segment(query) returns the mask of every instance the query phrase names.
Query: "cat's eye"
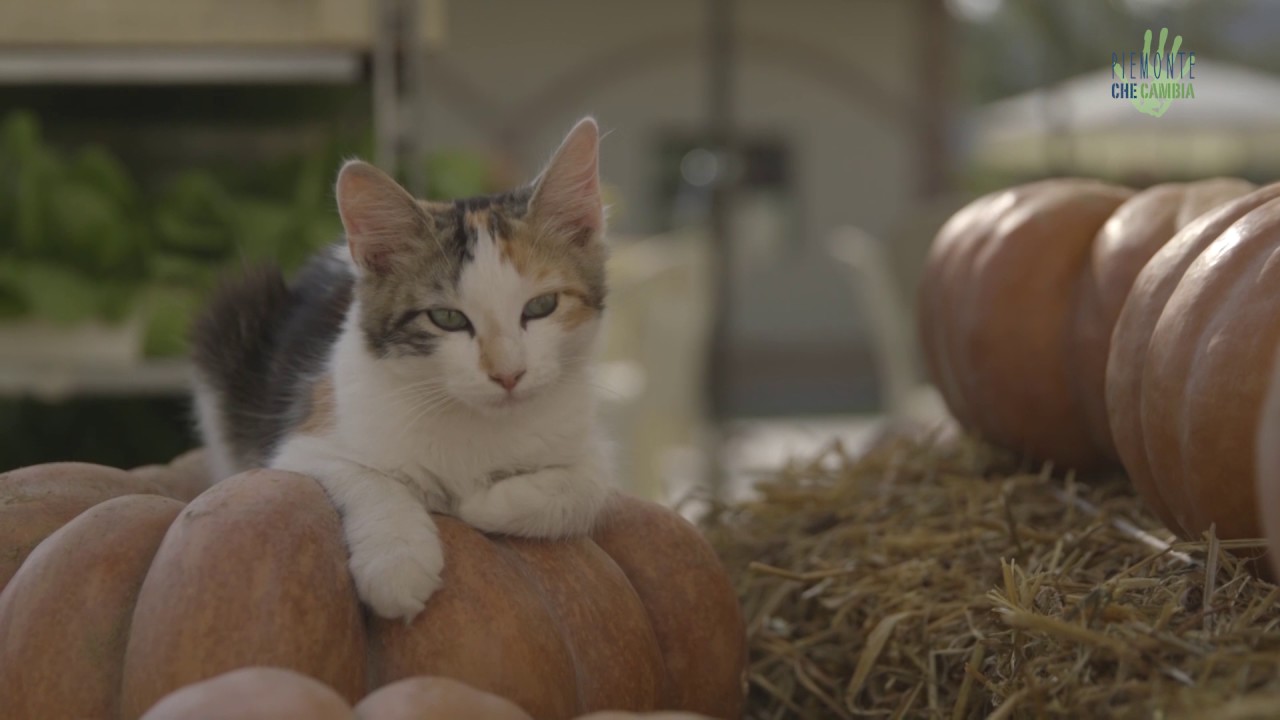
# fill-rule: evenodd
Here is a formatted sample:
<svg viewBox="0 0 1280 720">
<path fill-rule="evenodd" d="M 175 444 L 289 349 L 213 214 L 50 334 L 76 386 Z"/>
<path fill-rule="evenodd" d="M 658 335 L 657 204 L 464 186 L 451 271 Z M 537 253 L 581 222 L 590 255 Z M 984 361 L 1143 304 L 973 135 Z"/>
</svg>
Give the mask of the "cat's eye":
<svg viewBox="0 0 1280 720">
<path fill-rule="evenodd" d="M 527 302 L 524 307 L 522 313 L 522 320 L 528 320 L 539 319 L 549 316 L 556 308 L 558 304 L 558 295 L 555 293 L 548 293 L 534 298 Z"/>
<path fill-rule="evenodd" d="M 450 332 L 455 332 L 469 329 L 471 327 L 470 322 L 466 315 L 456 309 L 444 308 L 435 308 L 427 311 L 427 315 L 433 323 L 441 329 Z"/>
</svg>

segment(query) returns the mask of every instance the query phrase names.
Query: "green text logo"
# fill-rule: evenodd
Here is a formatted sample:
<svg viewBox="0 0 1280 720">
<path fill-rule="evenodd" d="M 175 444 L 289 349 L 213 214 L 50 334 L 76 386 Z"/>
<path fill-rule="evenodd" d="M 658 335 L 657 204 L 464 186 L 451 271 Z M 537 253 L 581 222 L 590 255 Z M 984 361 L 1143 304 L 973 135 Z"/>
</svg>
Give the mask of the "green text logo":
<svg viewBox="0 0 1280 720">
<path fill-rule="evenodd" d="M 1116 99 L 1127 100 L 1140 112 L 1155 117 L 1162 117 L 1176 100 L 1195 99 L 1194 78 L 1195 52 L 1182 50 L 1182 35 L 1175 36 L 1172 46 L 1166 54 L 1167 29 L 1160 30 L 1158 48 L 1152 53 L 1152 30 L 1145 31 L 1142 53 L 1135 51 L 1112 53 L 1112 73 L 1111 96 Z"/>
</svg>

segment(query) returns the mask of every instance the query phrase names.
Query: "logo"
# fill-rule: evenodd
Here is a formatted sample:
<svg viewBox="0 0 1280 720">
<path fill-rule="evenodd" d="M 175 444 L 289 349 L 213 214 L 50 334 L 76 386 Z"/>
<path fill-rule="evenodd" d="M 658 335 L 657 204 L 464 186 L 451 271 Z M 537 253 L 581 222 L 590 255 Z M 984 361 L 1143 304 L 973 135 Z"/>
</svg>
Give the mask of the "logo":
<svg viewBox="0 0 1280 720">
<path fill-rule="evenodd" d="M 1114 99 L 1127 100 L 1140 112 L 1157 118 L 1163 116 L 1176 101 L 1195 99 L 1194 77 L 1195 52 L 1182 50 L 1182 35 L 1175 36 L 1171 49 L 1166 53 L 1167 27 L 1160 30 L 1158 49 L 1152 53 L 1152 30 L 1145 31 L 1142 53 L 1128 52 L 1112 53 L 1112 74 L 1111 95 Z"/>
</svg>

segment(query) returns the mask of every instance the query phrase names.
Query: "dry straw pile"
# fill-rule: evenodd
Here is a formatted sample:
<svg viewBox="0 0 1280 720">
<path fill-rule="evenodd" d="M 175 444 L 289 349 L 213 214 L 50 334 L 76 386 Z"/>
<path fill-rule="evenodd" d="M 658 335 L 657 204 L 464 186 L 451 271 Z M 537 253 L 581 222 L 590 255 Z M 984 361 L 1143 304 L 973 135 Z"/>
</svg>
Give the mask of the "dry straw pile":
<svg viewBox="0 0 1280 720">
<path fill-rule="evenodd" d="M 811 462 L 790 466 L 759 486 L 762 499 L 713 512 L 704 527 L 734 575 L 751 637 L 749 718 L 1028 718 L 1175 717 L 1280 718 L 1280 589 L 1256 578 L 1216 540 L 1174 544 L 1120 477 L 1075 480 L 1027 470 L 974 441 L 899 439 L 883 441 L 866 455 L 851 459 L 837 446 Z"/>
</svg>

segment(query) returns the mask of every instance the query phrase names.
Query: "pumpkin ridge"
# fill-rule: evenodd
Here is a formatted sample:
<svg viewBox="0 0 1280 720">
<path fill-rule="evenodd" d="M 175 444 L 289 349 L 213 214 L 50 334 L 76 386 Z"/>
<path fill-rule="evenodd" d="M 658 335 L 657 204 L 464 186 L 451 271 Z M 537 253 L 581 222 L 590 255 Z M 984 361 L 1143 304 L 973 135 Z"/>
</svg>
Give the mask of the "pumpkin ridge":
<svg viewBox="0 0 1280 720">
<path fill-rule="evenodd" d="M 121 690 L 123 675 L 123 663 L 134 623 L 133 612 L 127 612 L 119 631 L 113 639 L 113 657 L 116 665 L 114 672 L 116 690 L 112 707 L 113 717 L 119 717 L 121 712 Z M 142 572 L 136 584 L 133 584 L 128 594 L 128 600 L 125 606 L 129 608 L 135 608 L 144 582 L 168 528 L 167 524 L 146 556 L 146 561 L 142 565 Z M 177 508 L 173 517 L 177 517 L 185 506 L 185 502 L 173 500 L 182 504 Z M 104 503 L 94 507 L 101 507 Z M 173 522 L 172 517 L 168 524 Z"/>
<path fill-rule="evenodd" d="M 1103 332 L 1101 327 L 1102 303 L 1099 280 L 1087 261 L 1082 267 L 1068 302 L 1073 311 L 1067 326 L 1068 332 L 1077 338 L 1077 342 L 1068 343 L 1066 347 L 1069 371 L 1065 381 L 1072 390 L 1074 413 L 1083 426 L 1092 453 L 1100 457 L 1114 458 L 1115 452 L 1111 442 L 1109 425 L 1106 421 L 1105 402 L 1099 407 L 1093 407 L 1093 400 L 1101 398 L 1101 377 L 1105 375 L 1105 363 L 1101 371 L 1092 364 L 1097 348 L 1087 346 L 1091 340 L 1103 345 L 1106 341 L 1094 335 Z"/>
<path fill-rule="evenodd" d="M 333 559 L 344 556 L 340 522 L 322 487 L 311 477 L 278 471 L 255 470 L 222 481 L 195 499 L 168 530 L 142 586 L 124 664 L 122 704 L 124 718 L 136 718 L 170 690 L 249 664 L 287 667 L 319 679 L 353 701 L 365 693 L 363 670 L 366 642 L 352 580 L 344 564 Z M 253 565 L 253 573 L 245 573 L 244 561 Z M 329 559 L 301 560 L 319 554 Z"/>
<path fill-rule="evenodd" d="M 594 539 L 589 539 L 590 544 L 597 548 L 604 557 L 608 566 L 616 569 L 619 575 L 625 579 L 627 588 L 639 607 L 643 610 L 644 618 L 646 622 L 645 626 L 653 642 L 654 647 L 658 648 L 658 659 L 661 669 L 659 686 L 657 690 L 658 709 L 667 707 L 673 691 L 674 684 L 667 667 L 667 658 L 662 645 L 654 628 L 655 621 L 652 611 L 634 584 L 633 580 L 623 567 L 615 560 L 611 554 L 597 543 Z"/>
<path fill-rule="evenodd" d="M 1165 524 L 1172 529 L 1180 529 L 1180 521 L 1175 517 L 1173 508 L 1186 502 L 1174 487 L 1157 482 L 1148 442 L 1145 404 L 1148 367 L 1154 360 L 1151 349 L 1153 335 L 1168 302 L 1190 266 L 1208 246 L 1244 216 L 1280 194 L 1280 185 L 1271 185 L 1226 202 L 1191 222 L 1154 254 L 1135 280 L 1115 327 L 1107 369 L 1107 405 L 1112 435 L 1121 461 L 1135 487 Z"/>
<path fill-rule="evenodd" d="M 0 556 L 0 592 L 4 588 L 27 556 L 43 540 L 93 506 L 122 495 L 164 495 L 154 482 L 115 468 L 76 462 L 63 462 L 38 465 L 12 470 L 0 475 L 0 547 L 6 550 Z"/>
<path fill-rule="evenodd" d="M 1101 183 L 1090 182 L 1062 187 L 1052 187 L 1016 206 L 996 222 L 993 241 L 976 254 L 974 273 L 985 281 L 967 294 L 971 306 L 1000 309 L 1018 297 L 1044 313 L 1030 326 L 1024 318 L 1008 314 L 982 314 L 972 310 L 961 314 L 957 329 L 970 340 L 963 357 L 984 359 L 984 371 L 969 374 L 970 393 L 977 395 L 1002 382 L 1007 390 L 1005 403 L 986 403 L 986 430 L 993 439 L 1035 456 L 1054 458 L 1072 465 L 1088 464 L 1091 443 L 1080 398 L 1070 390 L 1072 373 L 1069 361 L 1070 331 L 1075 322 L 1076 300 L 1069 294 L 1088 258 L 1090 244 L 1111 213 L 1130 194 Z M 1027 258 L 1037 258 L 1047 251 L 1040 238 L 1051 237 L 1056 261 L 1033 276 L 1026 271 Z M 1026 417 L 1054 418 L 1047 425 L 1028 425 Z M 1059 223 L 1070 221 L 1077 233 L 1060 232 Z M 1005 346 L 1013 339 L 1020 351 L 1011 354 Z M 1049 382 L 1037 381 L 1047 373 L 1054 378 Z"/>
<path fill-rule="evenodd" d="M 1199 484 L 1192 481 L 1193 473 L 1186 453 L 1193 438 L 1198 442 L 1205 442 L 1205 437 L 1196 435 L 1193 425 L 1195 419 L 1189 411 L 1172 414 L 1178 441 L 1170 454 L 1176 459 L 1176 463 L 1168 463 L 1174 470 L 1165 477 L 1180 484 L 1186 497 L 1191 501 L 1185 505 L 1189 516 L 1180 518 L 1185 534 L 1193 538 L 1198 535 L 1198 528 L 1208 528 L 1200 513 L 1200 505 L 1204 500 L 1196 490 Z M 1247 289 L 1242 283 L 1226 282 L 1218 275 L 1219 283 L 1226 285 L 1226 298 L 1219 302 L 1204 317 L 1203 323 L 1190 341 L 1198 349 L 1209 349 L 1210 338 L 1220 335 L 1230 321 L 1226 314 L 1233 311 Z M 1214 378 L 1205 377 L 1204 368 L 1212 360 L 1205 351 L 1191 354 L 1185 373 L 1187 403 L 1193 406 L 1197 405 L 1206 381 L 1213 383 Z M 1216 295 L 1217 287 L 1192 285 L 1199 291 L 1188 301 L 1193 306 L 1208 304 L 1204 295 Z M 1209 246 L 1192 264 L 1184 278 L 1189 278 L 1194 282 L 1198 274 L 1197 266 L 1212 249 L 1225 238 L 1221 238 Z M 1176 289 L 1166 311 L 1180 298 Z"/>
<path fill-rule="evenodd" d="M 1242 494 L 1213 492 L 1222 476 L 1236 474 L 1252 477 L 1255 472 L 1253 435 L 1223 434 L 1224 424 L 1237 415 L 1254 416 L 1260 413 L 1265 380 L 1263 373 L 1247 370 L 1270 365 L 1275 355 L 1275 342 L 1280 335 L 1268 327 L 1252 328 L 1246 346 L 1230 342 L 1232 331 L 1240 328 L 1241 317 L 1247 319 L 1251 308 L 1272 312 L 1276 307 L 1267 291 L 1259 298 L 1259 287 L 1277 287 L 1280 273 L 1275 264 L 1278 254 L 1276 237 L 1280 235 L 1280 199 L 1259 208 L 1259 212 L 1273 210 L 1267 226 L 1253 227 L 1232 249 L 1237 256 L 1238 270 L 1213 274 L 1228 287 L 1228 295 L 1218 302 L 1195 346 L 1204 350 L 1193 355 L 1187 387 L 1188 402 L 1200 411 L 1181 414 L 1183 444 L 1179 452 L 1185 464 L 1182 478 L 1188 492 L 1194 529 L 1207 529 L 1213 518 L 1219 518 L 1219 532 L 1231 537 L 1255 537 L 1260 532 L 1255 509 Z M 1226 408 L 1228 418 L 1213 418 L 1214 402 L 1205 408 L 1206 398 L 1223 396 L 1232 401 L 1215 403 Z M 1225 355 L 1211 353 L 1212 343 L 1223 339 L 1240 351 Z M 1213 439 L 1233 445 L 1213 450 L 1206 445 Z M 1232 377 L 1232 383 L 1213 383 L 1215 378 Z M 1203 293 L 1216 295 L 1214 285 L 1206 285 Z M 1218 393 L 1196 392 L 1207 384 Z M 1255 333 L 1271 330 L 1265 341 Z M 1226 364 L 1222 372 L 1208 370 Z M 1235 447 L 1242 441 L 1246 448 Z"/>
<path fill-rule="evenodd" d="M 1098 451 L 1113 462 L 1121 460 L 1111 425 L 1107 394 L 1107 377 L 1113 341 L 1124 306 L 1146 264 L 1187 225 L 1212 208 L 1256 189 L 1251 183 L 1239 179 L 1217 178 L 1191 183 L 1164 183 L 1150 187 L 1132 196 L 1116 209 L 1093 240 L 1090 261 L 1081 274 L 1086 291 L 1079 306 L 1075 331 L 1077 363 L 1081 368 L 1076 380 L 1089 420 L 1088 425 Z"/>
<path fill-rule="evenodd" d="M 662 653 L 670 688 L 670 707 L 720 717 L 739 717 L 743 714 L 742 699 L 748 650 L 741 609 L 723 563 L 699 530 L 678 513 L 651 501 L 619 494 L 592 537 L 622 570 L 643 602 Z M 698 583 L 696 578 L 724 577 L 725 583 Z"/>
<path fill-rule="evenodd" d="M 573 668 L 575 679 L 574 691 L 576 700 L 574 711 L 575 716 L 584 712 L 585 700 L 582 693 L 584 675 L 576 644 L 569 641 L 566 634 L 565 622 L 547 597 L 541 582 L 522 556 L 510 545 L 505 537 L 494 543 L 528 583 L 539 591 L 536 595 L 538 602 L 546 611 L 555 630 L 554 636 L 561 640 Z"/>
<path fill-rule="evenodd" d="M 1173 513 L 1182 535 L 1194 537 L 1208 527 L 1203 520 L 1186 454 L 1194 430 L 1188 423 L 1204 406 L 1193 409 L 1184 403 L 1197 405 L 1203 394 L 1188 386 L 1201 376 L 1207 340 L 1231 321 L 1220 313 L 1235 307 L 1246 287 L 1237 281 L 1240 273 L 1233 270 L 1251 266 L 1251 254 L 1266 243 L 1266 237 L 1252 232 L 1249 217 L 1280 201 L 1273 200 L 1258 205 L 1231 223 L 1194 253 L 1167 297 L 1152 330 L 1142 389 L 1143 443 L 1153 477 L 1162 478 L 1161 486 L 1180 499 L 1173 503 Z M 1207 441 L 1197 436 L 1196 442 Z"/>
<path fill-rule="evenodd" d="M 954 404 L 953 411 L 959 419 L 967 424 L 975 423 L 969 401 L 961 390 L 955 363 L 961 356 L 955 349 L 954 328 L 948 323 L 935 322 L 950 307 L 954 307 L 956 300 L 949 291 L 957 284 L 953 277 L 964 275 L 970 268 L 956 269 L 968 258 L 970 248 L 984 242 L 988 233 L 984 233 L 981 218 L 984 214 L 998 212 L 994 208 L 1003 202 L 1004 208 L 1015 201 L 1014 192 L 992 192 L 957 213 L 945 225 L 938 235 L 943 239 L 931 249 L 921 293 L 927 296 L 919 305 L 918 316 L 925 335 L 925 360 L 941 389 Z"/>
<path fill-rule="evenodd" d="M 145 575 L 170 523 L 182 507 L 182 502 L 157 495 L 123 495 L 93 506 L 51 534 L 34 551 L 0 599 L 0 697 L 12 697 L 12 702 L 37 716 L 54 717 L 60 705 L 66 712 L 119 715 L 122 663 L 132 625 L 132 610 Z M 89 613 L 80 624 L 66 622 L 84 613 Z"/>
<path fill-rule="evenodd" d="M 630 581 L 613 560 L 589 536 L 558 541 L 557 545 L 576 548 L 571 555 L 563 551 L 549 553 L 547 541 L 507 537 L 501 540 L 521 557 L 547 600 L 556 611 L 554 615 L 563 627 L 566 645 L 571 652 L 579 682 L 580 713 L 609 709 L 640 711 L 653 710 L 664 688 L 665 664 L 646 610 Z M 639 643 L 626 645 L 629 672 L 620 680 L 613 664 L 601 662 L 602 657 L 617 658 L 620 647 L 607 647 L 605 656 L 592 658 L 591 651 L 600 654 L 597 646 L 605 646 L 600 635 L 621 633 L 621 639 L 635 643 L 637 627 L 643 636 Z M 581 580 L 595 582 L 594 593 L 573 593 L 561 583 L 551 584 L 545 578 L 558 575 L 565 566 L 572 566 Z M 611 604 L 625 597 L 629 606 L 615 607 L 599 617 L 605 623 L 588 628 L 565 610 L 590 613 L 602 611 L 606 596 Z M 623 705 L 616 707 L 598 706 L 602 700 L 598 686 L 611 683 L 633 695 L 625 700 L 613 699 L 612 702 L 639 703 L 640 707 Z M 641 673 L 650 669 L 653 675 L 647 678 Z M 607 572 L 611 566 L 617 573 Z M 603 693 L 604 697 L 614 697 L 609 693 Z"/>
<path fill-rule="evenodd" d="M 446 557 L 444 579 L 446 584 L 428 603 L 422 614 L 407 625 L 370 616 L 369 654 L 374 666 L 369 685 L 378 689 L 414 676 L 429 675 L 447 677 L 507 698 L 541 720 L 569 718 L 577 714 L 576 669 L 562 633 L 556 626 L 558 618 L 531 577 L 527 577 L 518 554 L 505 548 L 500 538 L 487 536 L 454 517 L 436 515 L 436 520 Z M 477 632 L 469 631 L 468 622 L 489 622 Z M 501 595 L 478 595 L 492 590 Z"/>
<path fill-rule="evenodd" d="M 509 545 L 505 537 L 493 544 L 505 561 L 532 587 L 540 591 L 534 594 L 540 607 L 545 610 L 555 631 L 553 635 L 558 641 L 572 664 L 575 678 L 574 694 L 575 698 L 574 714 L 583 713 L 584 699 L 582 695 L 583 679 L 583 672 L 575 644 L 569 641 L 565 632 L 565 623 L 548 598 L 539 579 L 521 555 Z"/>
</svg>

